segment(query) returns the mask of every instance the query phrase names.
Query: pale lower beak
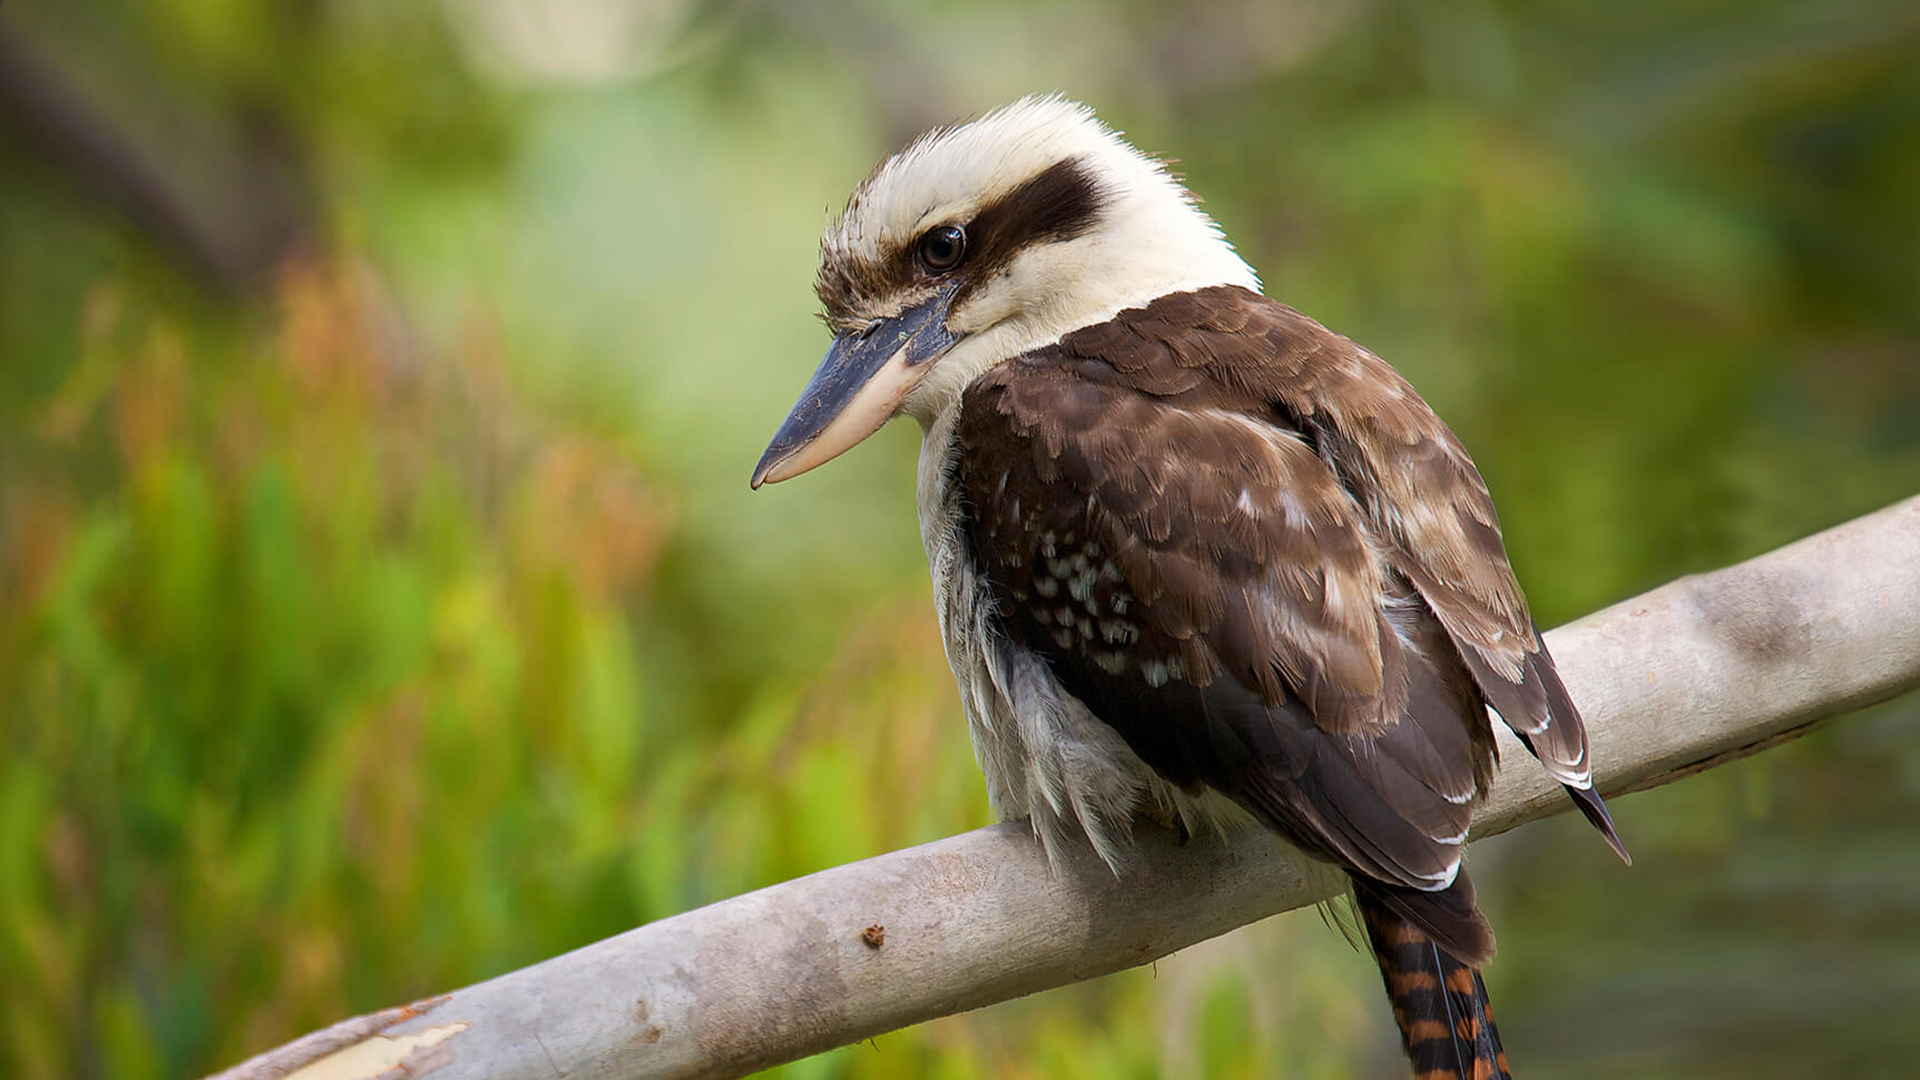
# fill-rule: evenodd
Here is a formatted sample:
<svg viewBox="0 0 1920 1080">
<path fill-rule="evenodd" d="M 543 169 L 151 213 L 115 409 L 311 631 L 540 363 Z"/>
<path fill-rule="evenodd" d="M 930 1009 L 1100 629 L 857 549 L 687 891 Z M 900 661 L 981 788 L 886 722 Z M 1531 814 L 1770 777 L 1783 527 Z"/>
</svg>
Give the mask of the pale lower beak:
<svg viewBox="0 0 1920 1080">
<path fill-rule="evenodd" d="M 958 340 L 943 324 L 956 287 L 948 286 L 924 301 L 868 327 L 863 333 L 838 335 L 822 363 L 758 463 L 750 483 L 755 488 L 802 474 L 850 449 L 881 428 L 930 368 L 930 362 Z"/>
</svg>

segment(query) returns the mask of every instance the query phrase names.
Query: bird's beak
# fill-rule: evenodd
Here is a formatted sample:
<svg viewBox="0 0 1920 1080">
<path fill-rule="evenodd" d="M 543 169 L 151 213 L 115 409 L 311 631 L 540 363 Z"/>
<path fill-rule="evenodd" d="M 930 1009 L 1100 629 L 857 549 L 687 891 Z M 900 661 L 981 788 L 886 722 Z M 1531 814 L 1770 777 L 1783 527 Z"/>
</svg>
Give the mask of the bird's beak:
<svg viewBox="0 0 1920 1080">
<path fill-rule="evenodd" d="M 859 332 L 840 334 L 755 468 L 751 482 L 753 488 L 802 474 L 845 452 L 878 430 L 930 369 L 932 360 L 949 349 L 958 338 L 945 327 L 945 319 L 957 287 L 949 284 L 931 297 Z"/>
</svg>

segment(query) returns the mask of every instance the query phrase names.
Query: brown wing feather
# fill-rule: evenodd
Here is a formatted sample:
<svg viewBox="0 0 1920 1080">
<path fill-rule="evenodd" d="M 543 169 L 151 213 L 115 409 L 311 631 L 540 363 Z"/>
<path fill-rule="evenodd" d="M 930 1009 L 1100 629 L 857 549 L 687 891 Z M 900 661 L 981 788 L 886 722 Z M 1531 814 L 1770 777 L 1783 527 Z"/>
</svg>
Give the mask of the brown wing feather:
<svg viewBox="0 0 1920 1080">
<path fill-rule="evenodd" d="M 1000 467 L 1001 477 L 1017 475 L 1014 497 L 987 505 L 987 534 L 1008 566 L 1032 565 L 1040 577 L 1031 586 L 1037 592 L 1061 555 L 1034 549 L 1092 541 L 1126 586 L 1140 631 L 1131 653 L 1143 662 L 1162 662 L 1200 687 L 1226 672 L 1275 705 L 1296 695 L 1323 727 L 1336 732 L 1376 731 L 1398 719 L 1405 696 L 1403 659 L 1384 610 L 1385 568 L 1362 528 L 1359 509 L 1331 471 L 1294 432 L 1234 411 L 1182 408 L 1128 386 L 1113 367 L 1021 360 L 988 375 L 967 392 L 978 403 L 966 414 L 976 429 L 993 426 L 996 438 L 977 437 L 962 459 L 990 473 L 988 446 L 1026 447 L 1025 461 Z M 1057 504 L 1071 507 L 1077 519 L 1035 533 L 1033 515 Z M 1043 488 L 1021 501 L 1017 492 L 1023 483 Z M 998 489 L 1000 477 L 981 475 L 979 484 Z"/>
<path fill-rule="evenodd" d="M 1575 789 L 1592 784 L 1586 731 L 1537 632 L 1505 551 L 1497 515 L 1484 482 L 1460 441 L 1399 374 L 1382 360 L 1289 307 L 1244 290 L 1218 287 L 1193 294 L 1213 329 L 1206 346 L 1222 378 L 1257 399 L 1278 401 L 1315 437 L 1322 456 L 1361 508 L 1369 532 L 1383 548 L 1386 561 L 1417 589 L 1450 637 L 1489 704 L 1528 744 L 1552 775 Z"/>
</svg>

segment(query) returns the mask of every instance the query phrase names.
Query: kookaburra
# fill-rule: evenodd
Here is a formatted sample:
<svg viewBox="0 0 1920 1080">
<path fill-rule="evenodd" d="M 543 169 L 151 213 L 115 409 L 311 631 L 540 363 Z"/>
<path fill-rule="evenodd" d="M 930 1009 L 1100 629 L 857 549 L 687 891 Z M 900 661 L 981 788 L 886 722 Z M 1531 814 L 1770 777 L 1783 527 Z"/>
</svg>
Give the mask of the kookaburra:
<svg viewBox="0 0 1920 1080">
<path fill-rule="evenodd" d="M 1142 813 L 1195 822 L 1222 802 L 1348 873 L 1412 1063 L 1423 1078 L 1508 1076 L 1478 970 L 1495 948 L 1460 859 L 1474 804 L 1486 791 L 1496 760 L 1492 718 L 1505 722 L 1625 858 L 1591 776 L 1587 737 L 1511 571 L 1488 490 L 1459 440 L 1395 370 L 1363 348 L 1260 292 L 1259 280 L 1179 181 L 1076 103 L 1054 97 L 1026 99 L 968 123 L 927 133 L 864 179 L 823 239 L 816 289 L 835 340 L 753 474 L 753 485 L 788 479 L 832 459 L 903 413 L 922 424 L 917 501 L 943 636 L 995 812 L 1030 822 L 1050 853 L 1083 837 L 1120 874 L 1133 818 Z"/>
</svg>

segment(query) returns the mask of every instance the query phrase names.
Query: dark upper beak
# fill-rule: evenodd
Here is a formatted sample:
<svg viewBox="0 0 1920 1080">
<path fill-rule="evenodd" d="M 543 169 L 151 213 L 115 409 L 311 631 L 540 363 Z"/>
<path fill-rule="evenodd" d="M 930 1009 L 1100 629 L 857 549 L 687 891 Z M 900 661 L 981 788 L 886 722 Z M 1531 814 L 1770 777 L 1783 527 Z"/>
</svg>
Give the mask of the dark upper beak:
<svg viewBox="0 0 1920 1080">
<path fill-rule="evenodd" d="M 957 339 L 944 325 L 957 286 L 956 282 L 888 319 L 879 320 L 862 331 L 837 335 L 822 363 L 756 466 L 751 482 L 753 488 L 797 476 L 841 454 L 879 429 L 931 367 L 929 362 L 952 346 Z"/>
</svg>

